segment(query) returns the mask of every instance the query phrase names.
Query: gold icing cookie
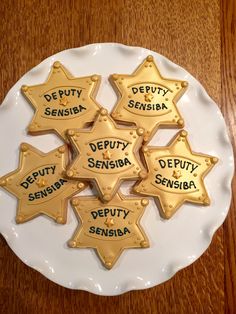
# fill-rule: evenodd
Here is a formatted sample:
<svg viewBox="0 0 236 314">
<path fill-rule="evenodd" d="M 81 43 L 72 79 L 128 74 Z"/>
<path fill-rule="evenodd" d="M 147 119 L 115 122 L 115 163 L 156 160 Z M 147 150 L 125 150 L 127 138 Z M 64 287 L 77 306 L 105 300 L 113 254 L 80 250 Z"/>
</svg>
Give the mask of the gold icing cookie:
<svg viewBox="0 0 236 314">
<path fill-rule="evenodd" d="M 141 227 L 139 222 L 143 214 L 145 208 L 148 204 L 148 200 L 140 198 L 124 198 L 121 194 L 117 193 L 111 201 L 105 204 L 101 202 L 98 198 L 92 197 L 76 197 L 71 201 L 79 220 L 83 223 L 78 228 L 68 244 L 72 248 L 95 248 L 102 262 L 106 268 L 111 269 L 124 249 L 131 248 L 144 248 L 149 247 L 149 242 L 147 237 Z"/>
<path fill-rule="evenodd" d="M 30 145 L 23 142 L 20 147 L 20 157 L 18 169 L 4 176 L 0 180 L 0 185 L 18 198 L 18 207 L 16 217 L 16 223 L 23 223 L 34 218 L 40 214 L 44 214 L 53 219 L 58 223 L 62 224 L 66 223 L 67 217 L 67 199 L 85 189 L 86 185 L 81 182 L 77 183 L 63 177 L 68 159 L 68 147 L 65 145 L 48 153 L 44 153 Z"/>
<path fill-rule="evenodd" d="M 138 158 L 138 151 L 141 145 L 143 138 L 143 129 L 125 128 L 118 127 L 105 109 L 101 109 L 100 113 L 95 121 L 91 130 L 68 130 L 68 137 L 79 155 L 68 168 L 67 174 L 68 178 L 91 180 L 95 183 L 99 192 L 100 196 L 103 201 L 110 201 L 117 191 L 122 180 L 134 180 L 145 177 L 147 174 Z"/>
<path fill-rule="evenodd" d="M 184 122 L 175 104 L 185 91 L 188 85 L 186 81 L 175 80 L 171 79 L 166 79 L 162 77 L 156 65 L 152 56 L 148 56 L 132 75 L 115 74 L 111 76 L 111 81 L 118 91 L 120 98 L 116 106 L 111 115 L 115 120 L 123 122 L 130 122 L 145 129 L 144 141 L 150 140 L 160 125 L 171 127 L 178 127 L 182 128 L 184 126 Z"/>
<path fill-rule="evenodd" d="M 29 133 L 33 135 L 43 133 L 55 132 L 65 140 L 66 140 L 65 131 L 70 128 L 82 128 L 88 123 L 93 121 L 100 107 L 93 97 L 95 97 L 100 83 L 100 76 L 96 75 L 86 77 L 74 78 L 57 60 L 53 65 L 47 81 L 44 83 L 39 85 L 29 86 L 23 85 L 21 89 L 26 98 L 28 99 L 36 111 L 32 121 L 28 129 Z"/>
<path fill-rule="evenodd" d="M 140 182 L 134 187 L 134 191 L 144 195 L 149 195 L 159 200 L 161 213 L 164 218 L 170 218 L 182 204 L 186 201 L 199 204 L 208 205 L 210 204 L 210 200 L 204 184 L 203 180 L 206 175 L 213 167 L 217 163 L 218 159 L 214 157 L 197 153 L 193 153 L 188 142 L 186 131 L 180 131 L 167 147 L 143 147 L 143 151 L 148 170 L 148 177 Z"/>
</svg>

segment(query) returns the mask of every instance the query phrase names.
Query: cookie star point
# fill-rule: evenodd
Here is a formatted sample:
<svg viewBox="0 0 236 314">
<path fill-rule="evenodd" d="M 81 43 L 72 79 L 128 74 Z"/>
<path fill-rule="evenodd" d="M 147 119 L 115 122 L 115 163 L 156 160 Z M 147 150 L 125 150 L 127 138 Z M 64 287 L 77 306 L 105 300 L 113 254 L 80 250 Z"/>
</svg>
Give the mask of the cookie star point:
<svg viewBox="0 0 236 314">
<path fill-rule="evenodd" d="M 53 64 L 53 68 L 57 69 L 60 68 L 61 64 L 59 61 L 55 61 Z"/>
<path fill-rule="evenodd" d="M 146 59 L 148 62 L 153 62 L 153 60 L 154 60 L 152 55 L 148 55 Z"/>
<path fill-rule="evenodd" d="M 0 186 L 3 187 L 7 185 L 7 181 L 3 179 L 1 180 L 0 181 Z"/>
</svg>

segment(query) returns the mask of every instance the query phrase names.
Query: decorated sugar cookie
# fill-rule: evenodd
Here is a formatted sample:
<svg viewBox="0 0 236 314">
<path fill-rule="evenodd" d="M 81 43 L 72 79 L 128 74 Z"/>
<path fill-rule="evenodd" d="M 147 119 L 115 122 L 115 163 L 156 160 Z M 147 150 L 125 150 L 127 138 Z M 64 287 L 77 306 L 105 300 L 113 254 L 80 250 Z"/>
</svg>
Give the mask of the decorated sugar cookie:
<svg viewBox="0 0 236 314">
<path fill-rule="evenodd" d="M 210 200 L 204 184 L 203 180 L 206 175 L 213 167 L 217 163 L 218 159 L 215 157 L 197 153 L 193 153 L 188 142 L 186 131 L 180 131 L 171 142 L 169 146 L 163 147 L 150 147 L 144 146 L 143 151 L 148 170 L 148 176 L 134 187 L 134 191 L 144 195 L 149 195 L 159 200 L 161 213 L 164 218 L 170 218 L 182 204 L 186 201 L 199 204 L 208 205 L 210 204 Z"/>
<path fill-rule="evenodd" d="M 188 85 L 186 81 L 167 79 L 162 77 L 156 65 L 152 56 L 148 56 L 133 74 L 129 75 L 117 74 L 112 75 L 111 78 L 112 83 L 116 88 L 120 97 L 116 106 L 112 113 L 112 116 L 115 120 L 123 122 L 133 123 L 145 129 L 144 141 L 150 140 L 159 126 L 178 127 L 182 128 L 184 126 L 184 122 L 177 108 L 176 103 L 185 91 Z"/>
<path fill-rule="evenodd" d="M 86 185 L 84 183 L 71 181 L 64 177 L 65 168 L 68 161 L 68 147 L 65 145 L 48 153 L 43 153 L 29 144 L 23 143 L 20 148 L 20 159 L 18 169 L 6 175 L 0 179 L 0 186 L 7 190 L 18 198 L 18 207 L 16 217 L 16 223 L 23 223 L 36 217 L 43 214 L 55 220 L 56 222 L 61 224 L 66 223 L 67 217 L 67 199 L 85 189 Z"/>
<path fill-rule="evenodd" d="M 138 158 L 138 151 L 141 145 L 143 137 L 143 129 L 140 128 L 136 129 L 118 127 L 105 109 L 101 109 L 100 113 L 95 121 L 91 130 L 68 130 L 68 137 L 78 153 L 77 157 L 68 168 L 67 173 L 68 178 L 91 180 L 95 183 L 102 201 L 110 201 L 119 188 L 121 181 L 126 180 L 135 180 L 146 176 L 146 172 L 143 167 Z"/>
<path fill-rule="evenodd" d="M 83 223 L 78 228 L 72 238 L 67 244 L 72 248 L 95 248 L 102 262 L 106 268 L 111 269 L 124 249 L 131 248 L 144 248 L 149 247 L 149 242 L 144 232 L 141 227 L 139 222 L 143 214 L 145 208 L 148 204 L 148 200 L 140 198 L 124 198 L 121 194 L 117 193 L 112 200 L 105 204 L 95 197 L 77 197 L 72 200 L 72 205 L 74 208 L 78 218 Z"/>
<path fill-rule="evenodd" d="M 36 111 L 32 121 L 28 129 L 29 133 L 33 135 L 42 133 L 55 132 L 66 141 L 65 131 L 70 128 L 82 128 L 88 123 L 93 121 L 100 107 L 96 102 L 94 98 L 96 95 L 100 82 L 100 76 L 96 75 L 86 77 L 74 78 L 57 60 L 53 65 L 47 81 L 45 83 L 38 85 L 30 86 L 22 85 L 22 91 L 25 96 L 30 102 Z"/>
</svg>

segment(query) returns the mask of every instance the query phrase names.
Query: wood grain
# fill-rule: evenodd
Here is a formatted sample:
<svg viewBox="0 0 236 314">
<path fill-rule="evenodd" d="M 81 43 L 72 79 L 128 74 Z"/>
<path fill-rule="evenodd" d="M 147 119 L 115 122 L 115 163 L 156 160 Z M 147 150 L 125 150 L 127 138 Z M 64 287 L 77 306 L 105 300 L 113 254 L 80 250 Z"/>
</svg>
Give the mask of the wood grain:
<svg viewBox="0 0 236 314">
<path fill-rule="evenodd" d="M 235 1 L 222 1 L 221 30 L 221 78 L 222 76 L 221 84 L 222 88 L 221 99 L 222 110 L 227 122 L 235 153 L 236 133 L 236 111 L 235 113 L 236 105 L 236 62 L 235 58 L 236 54 L 236 5 Z M 236 182 L 234 177 L 232 188 L 232 195 L 233 195 L 231 208 L 228 216 L 224 224 L 224 256 L 225 264 L 224 262 L 225 274 L 225 309 L 227 313 L 234 313 L 236 310 L 236 211 L 235 213 L 236 205 L 235 199 L 236 191 Z"/>
<path fill-rule="evenodd" d="M 0 30 L 1 45 L 0 50 L 1 79 L 0 84 L 0 101 L 4 98 L 10 87 L 26 72 L 45 58 L 61 50 L 96 42 L 119 42 L 129 45 L 142 46 L 161 53 L 190 72 L 203 84 L 210 95 L 221 107 L 230 130 L 232 140 L 235 143 L 235 49 L 235 5 L 233 0 L 223 1 L 221 6 L 219 0 L 185 0 L 171 1 L 165 0 L 107 1 L 103 0 L 97 1 L 14 1 L 2 0 L 0 4 L 0 15 L 2 19 Z M 230 214 L 223 227 L 218 230 L 207 252 L 197 261 L 164 284 L 147 290 L 130 292 L 118 297 L 101 297 L 79 291 L 71 291 L 56 285 L 22 263 L 11 251 L 3 238 L 0 239 L 0 313 L 7 313 L 79 313 L 107 313 L 114 311 L 121 313 L 232 313 L 236 310 L 235 303 L 236 276 L 235 261 L 236 240 L 235 203 L 233 198 Z"/>
</svg>

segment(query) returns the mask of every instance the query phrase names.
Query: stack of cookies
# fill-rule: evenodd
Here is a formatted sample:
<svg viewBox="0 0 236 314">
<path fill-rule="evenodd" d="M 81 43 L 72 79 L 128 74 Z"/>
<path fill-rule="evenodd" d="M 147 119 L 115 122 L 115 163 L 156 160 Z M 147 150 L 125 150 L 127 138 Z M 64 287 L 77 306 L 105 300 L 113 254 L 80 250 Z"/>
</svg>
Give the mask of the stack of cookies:
<svg viewBox="0 0 236 314">
<path fill-rule="evenodd" d="M 68 240 L 68 247 L 73 248 L 95 248 L 106 269 L 111 269 L 124 249 L 129 248 L 149 248 L 149 241 L 140 224 L 140 220 L 149 203 L 148 197 L 154 198 L 161 215 L 165 220 L 171 218 L 179 207 L 186 201 L 206 205 L 211 203 L 203 181 L 204 177 L 219 160 L 215 157 L 192 152 L 186 130 L 181 130 L 166 147 L 152 147 L 147 145 L 160 127 L 184 128 L 184 120 L 177 108 L 176 103 L 189 86 L 186 81 L 167 79 L 162 77 L 152 56 L 148 56 L 133 74 L 114 74 L 110 76 L 111 83 L 117 93 L 118 101 L 111 114 L 97 103 L 95 99 L 101 80 L 99 74 L 80 78 L 74 78 L 58 60 L 53 65 L 47 81 L 43 84 L 31 86 L 22 85 L 22 92 L 35 110 L 35 114 L 28 128 L 28 133 L 34 135 L 55 132 L 66 144 L 50 152 L 45 153 L 26 143 L 20 144 L 19 168 L 0 179 L 0 185 L 18 198 L 18 207 L 16 213 L 16 223 L 24 223 L 42 214 L 54 219 L 57 224 L 66 224 L 69 199 L 80 223 L 72 238 Z M 127 180 L 136 181 L 131 192 L 138 197 L 122 195 L 119 190 L 122 182 Z M 76 196 L 87 187 L 92 187 L 94 196 Z"/>
</svg>

